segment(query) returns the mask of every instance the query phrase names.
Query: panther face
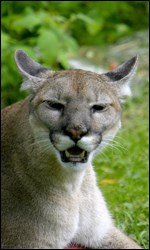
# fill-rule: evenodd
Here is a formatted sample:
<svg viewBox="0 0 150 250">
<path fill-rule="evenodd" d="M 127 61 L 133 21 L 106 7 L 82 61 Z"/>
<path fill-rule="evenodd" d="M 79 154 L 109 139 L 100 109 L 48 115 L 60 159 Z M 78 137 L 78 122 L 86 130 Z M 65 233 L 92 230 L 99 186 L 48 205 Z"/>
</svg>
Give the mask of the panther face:
<svg viewBox="0 0 150 250">
<path fill-rule="evenodd" d="M 55 153 L 62 166 L 76 168 L 83 168 L 88 165 L 95 153 L 100 151 L 112 140 L 119 129 L 121 123 L 120 119 L 121 113 L 121 108 L 119 99 L 116 99 L 117 92 L 113 89 L 111 85 L 106 83 L 104 79 L 99 77 L 95 77 L 95 73 L 78 70 L 68 71 L 63 75 L 61 73 L 52 78 L 48 79 L 39 95 L 38 94 L 31 100 L 31 124 L 34 119 L 34 127 L 40 121 L 43 130 L 41 134 L 45 132 L 47 134 L 43 136 L 47 138 L 49 145 L 49 149 Z M 41 133 L 37 130 L 38 135 Z"/>
</svg>

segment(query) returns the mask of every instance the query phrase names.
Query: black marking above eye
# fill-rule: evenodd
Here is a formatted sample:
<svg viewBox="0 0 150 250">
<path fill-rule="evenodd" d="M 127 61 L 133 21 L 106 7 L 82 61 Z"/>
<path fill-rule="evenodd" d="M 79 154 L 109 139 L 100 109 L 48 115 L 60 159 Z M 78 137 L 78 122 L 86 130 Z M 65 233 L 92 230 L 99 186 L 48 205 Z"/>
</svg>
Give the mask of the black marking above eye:
<svg viewBox="0 0 150 250">
<path fill-rule="evenodd" d="M 100 105 L 97 104 L 93 105 L 91 109 L 92 109 L 93 112 L 101 112 L 105 110 L 107 106 L 105 105 Z"/>
<path fill-rule="evenodd" d="M 50 109 L 58 111 L 62 111 L 64 109 L 64 105 L 63 104 L 58 102 L 46 101 L 46 103 Z"/>
</svg>

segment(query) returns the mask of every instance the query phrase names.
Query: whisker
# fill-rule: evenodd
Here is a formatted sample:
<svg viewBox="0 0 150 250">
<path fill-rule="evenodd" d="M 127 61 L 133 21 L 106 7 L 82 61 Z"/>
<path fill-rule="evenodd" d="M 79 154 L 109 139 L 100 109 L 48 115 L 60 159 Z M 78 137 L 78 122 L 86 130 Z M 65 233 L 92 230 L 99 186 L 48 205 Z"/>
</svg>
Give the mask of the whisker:
<svg viewBox="0 0 150 250">
<path fill-rule="evenodd" d="M 41 147 L 43 142 L 44 144 L 46 142 L 50 144 L 50 140 L 47 138 L 45 139 L 43 139 L 37 140 L 30 144 L 30 146 L 33 146 L 41 143 L 41 145 L 40 145 Z"/>
<path fill-rule="evenodd" d="M 107 138 L 108 139 L 106 139 L 102 142 L 104 146 L 104 148 L 109 147 L 107 148 L 111 148 L 113 154 L 117 152 L 115 151 L 118 151 L 122 153 L 123 150 L 127 152 L 127 150 L 121 145 L 117 143 L 119 142 L 115 142 Z"/>
<path fill-rule="evenodd" d="M 108 146 L 113 146 L 114 148 L 124 150 L 126 152 L 128 152 L 128 150 L 119 142 L 113 139 L 107 138 L 103 140 L 105 141 L 103 142 L 107 142 L 108 144 Z"/>
</svg>

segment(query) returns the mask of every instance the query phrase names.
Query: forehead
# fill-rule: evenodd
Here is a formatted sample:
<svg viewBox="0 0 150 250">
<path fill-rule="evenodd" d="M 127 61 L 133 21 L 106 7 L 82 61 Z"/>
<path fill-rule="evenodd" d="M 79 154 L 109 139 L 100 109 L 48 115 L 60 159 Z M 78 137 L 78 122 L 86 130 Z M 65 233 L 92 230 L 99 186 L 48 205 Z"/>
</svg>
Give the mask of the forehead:
<svg viewBox="0 0 150 250">
<path fill-rule="evenodd" d="M 104 75 L 100 75 L 89 71 L 79 70 L 81 69 L 75 69 L 77 70 L 72 70 L 58 71 L 51 76 L 52 75 L 47 75 L 47 78 L 42 90 L 46 93 L 43 93 L 48 97 L 52 96 L 58 98 L 58 99 L 70 97 L 71 98 L 79 98 L 77 97 L 85 98 L 85 97 L 92 101 L 99 98 L 99 96 L 105 98 L 109 98 L 110 100 L 110 95 L 112 95 L 112 88 L 110 84 L 109 85 L 108 80 Z"/>
</svg>

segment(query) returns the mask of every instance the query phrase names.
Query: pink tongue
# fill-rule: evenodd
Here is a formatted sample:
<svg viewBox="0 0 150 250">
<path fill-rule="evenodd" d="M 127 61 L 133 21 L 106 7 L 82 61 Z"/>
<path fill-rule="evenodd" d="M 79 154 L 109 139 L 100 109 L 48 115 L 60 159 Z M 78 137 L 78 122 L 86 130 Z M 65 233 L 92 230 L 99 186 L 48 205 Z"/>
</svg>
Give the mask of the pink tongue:
<svg viewBox="0 0 150 250">
<path fill-rule="evenodd" d="M 69 149 L 68 148 L 68 152 L 72 155 L 80 155 L 83 151 L 83 150 L 75 146 L 76 147 L 73 147 Z"/>
</svg>

